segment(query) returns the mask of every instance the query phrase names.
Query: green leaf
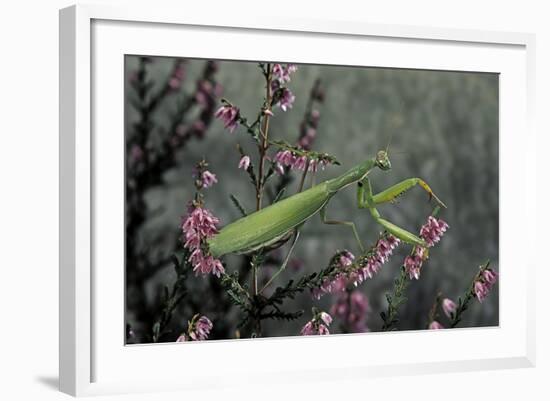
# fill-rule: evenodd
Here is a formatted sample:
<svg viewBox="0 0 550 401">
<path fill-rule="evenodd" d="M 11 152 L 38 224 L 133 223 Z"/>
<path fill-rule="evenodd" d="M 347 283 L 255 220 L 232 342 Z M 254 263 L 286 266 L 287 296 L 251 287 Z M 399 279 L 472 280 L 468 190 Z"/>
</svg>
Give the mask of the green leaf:
<svg viewBox="0 0 550 401">
<path fill-rule="evenodd" d="M 242 216 L 246 218 L 247 214 L 244 208 L 241 204 L 240 202 L 235 195 L 231 194 L 230 193 L 230 198 L 232 202 L 239 211 Z"/>
</svg>

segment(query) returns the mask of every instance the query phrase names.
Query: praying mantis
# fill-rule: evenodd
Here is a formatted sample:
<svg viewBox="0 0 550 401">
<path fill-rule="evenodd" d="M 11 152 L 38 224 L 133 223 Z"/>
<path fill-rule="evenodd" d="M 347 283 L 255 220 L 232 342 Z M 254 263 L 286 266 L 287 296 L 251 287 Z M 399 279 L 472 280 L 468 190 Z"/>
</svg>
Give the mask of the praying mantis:
<svg viewBox="0 0 550 401">
<path fill-rule="evenodd" d="M 362 252 L 364 248 L 354 223 L 349 221 L 327 220 L 326 208 L 329 201 L 337 192 L 357 182 L 357 204 L 360 209 L 368 209 L 374 220 L 388 232 L 408 244 L 426 247 L 425 241 L 418 236 L 398 226 L 383 218 L 376 208 L 377 205 L 393 201 L 407 191 L 417 185 L 424 189 L 441 207 L 447 206 L 436 196 L 426 182 L 419 178 L 408 178 L 374 195 L 368 175 L 375 168 L 385 171 L 392 170 L 387 149 L 378 151 L 376 156 L 355 166 L 341 176 L 325 181 L 244 217 L 222 228 L 220 232 L 207 241 L 211 255 L 216 258 L 231 253 L 244 254 L 276 246 L 287 241 L 293 235 L 291 246 L 280 270 L 284 269 L 287 263 L 299 236 L 299 229 L 310 218 L 319 213 L 323 223 L 344 225 L 350 227 Z"/>
</svg>

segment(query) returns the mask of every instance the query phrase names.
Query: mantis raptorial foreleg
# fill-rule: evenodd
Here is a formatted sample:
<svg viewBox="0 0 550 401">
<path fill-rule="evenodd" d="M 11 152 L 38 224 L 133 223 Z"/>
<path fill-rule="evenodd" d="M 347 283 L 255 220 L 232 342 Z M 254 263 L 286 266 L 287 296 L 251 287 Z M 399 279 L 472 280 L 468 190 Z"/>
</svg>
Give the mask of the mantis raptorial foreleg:
<svg viewBox="0 0 550 401">
<path fill-rule="evenodd" d="M 349 221 L 329 220 L 326 217 L 326 204 L 320 211 L 320 215 L 321 219 L 324 224 L 333 225 L 343 225 L 351 227 L 353 231 L 355 237 L 362 253 L 365 251 L 354 223 Z"/>
<path fill-rule="evenodd" d="M 441 206 L 446 208 L 446 206 L 433 192 L 426 182 L 419 178 L 411 178 L 404 180 L 377 194 L 372 196 L 372 200 L 374 204 L 379 204 L 387 202 L 393 202 L 400 196 L 405 192 L 417 185 L 424 189 L 429 195 L 430 199 L 434 198 Z"/>
<path fill-rule="evenodd" d="M 401 182 L 375 195 L 372 194 L 372 189 L 369 178 L 365 178 L 364 180 L 358 183 L 357 199 L 359 208 L 368 208 L 375 221 L 385 228 L 388 232 L 405 242 L 411 244 L 426 247 L 426 242 L 416 235 L 382 218 L 375 206 L 379 204 L 392 201 L 405 192 L 418 184 L 423 188 L 433 197 L 437 200 L 444 206 L 442 202 L 438 199 L 425 182 L 417 178 L 412 178 Z"/>
</svg>

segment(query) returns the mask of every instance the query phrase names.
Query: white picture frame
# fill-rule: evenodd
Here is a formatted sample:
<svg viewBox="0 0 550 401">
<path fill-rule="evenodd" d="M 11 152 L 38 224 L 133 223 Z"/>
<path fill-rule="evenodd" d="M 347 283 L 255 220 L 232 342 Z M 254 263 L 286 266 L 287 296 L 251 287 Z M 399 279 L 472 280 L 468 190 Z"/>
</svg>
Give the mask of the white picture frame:
<svg viewBox="0 0 550 401">
<path fill-rule="evenodd" d="M 244 372 L 258 383 L 277 380 L 294 381 L 373 377 L 377 376 L 535 366 L 534 312 L 533 245 L 525 244 L 521 255 L 511 247 L 514 235 L 528 225 L 534 230 L 536 210 L 521 193 L 522 186 L 536 187 L 535 178 L 529 173 L 527 156 L 533 166 L 535 142 L 531 114 L 534 109 L 534 34 L 493 32 L 406 26 L 375 25 L 365 22 L 306 20 L 268 16 L 227 18 L 214 12 L 208 16 L 188 14 L 184 11 L 150 8 L 77 5 L 60 11 L 60 390 L 73 395 L 86 395 L 199 388 L 207 383 L 211 387 L 238 386 L 235 374 Z M 123 191 L 121 171 L 105 175 L 118 162 L 121 167 L 123 130 L 116 115 L 122 107 L 122 69 L 120 56 L 125 53 L 193 57 L 209 56 L 199 48 L 176 48 L 173 33 L 197 37 L 221 59 L 289 59 L 307 62 L 365 64 L 360 55 L 351 57 L 348 49 L 366 46 L 374 60 L 368 64 L 395 67 L 490 71 L 501 73 L 500 128 L 501 325 L 495 328 L 377 334 L 299 339 L 287 338 L 210 342 L 180 346 L 174 344 L 125 347 L 117 320 L 123 326 L 122 272 L 124 268 L 119 237 L 98 236 L 106 220 L 119 225 L 124 214 L 118 203 L 113 206 L 102 201 L 101 194 L 111 189 Z M 301 45 L 287 44 L 267 53 L 247 54 L 228 46 L 215 48 L 221 34 L 246 44 L 256 41 L 300 41 Z M 238 362 L 243 354 L 252 357 L 259 352 L 271 359 L 270 367 L 248 367 Z M 106 123 L 114 133 L 112 146 L 93 134 Z M 196 367 L 185 375 L 173 373 L 179 358 Z M 305 43 L 314 49 L 321 41 L 331 52 L 304 54 Z M 321 343 L 327 349 L 335 351 L 322 356 L 314 353 Z M 294 355 L 294 366 L 286 366 L 281 355 Z M 107 252 L 113 268 L 110 273 L 104 269 Z M 450 350 L 444 346 L 452 342 L 466 344 Z M 390 355 L 375 351 L 385 347 L 395 349 Z M 222 355 L 213 368 L 207 361 Z M 415 349 L 402 345 L 415 341 Z M 94 296 L 99 289 L 102 293 L 101 300 Z M 141 362 L 140 373 L 133 369 Z M 167 362 L 159 369 L 158 360 Z M 507 197 L 514 190 L 515 198 Z"/>
</svg>

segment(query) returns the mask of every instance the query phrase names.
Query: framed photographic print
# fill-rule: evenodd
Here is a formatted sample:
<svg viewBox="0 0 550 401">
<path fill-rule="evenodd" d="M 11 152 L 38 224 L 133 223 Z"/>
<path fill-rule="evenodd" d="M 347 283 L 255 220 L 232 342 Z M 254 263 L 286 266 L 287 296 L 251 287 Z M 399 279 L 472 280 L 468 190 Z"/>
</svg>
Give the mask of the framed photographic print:
<svg viewBox="0 0 550 401">
<path fill-rule="evenodd" d="M 236 378 L 244 374 L 260 383 L 277 378 L 289 381 L 404 374 L 527 366 L 534 364 L 531 243 L 517 245 L 517 233 L 534 224 L 535 212 L 521 188 L 535 185 L 528 160 L 534 139 L 530 124 L 533 96 L 533 39 L 532 35 L 291 19 L 240 19 L 138 9 L 116 9 L 100 6 L 73 6 L 60 13 L 60 208 L 60 386 L 62 391 L 79 395 L 236 385 Z M 257 356 L 270 363 L 249 364 Z"/>
</svg>

